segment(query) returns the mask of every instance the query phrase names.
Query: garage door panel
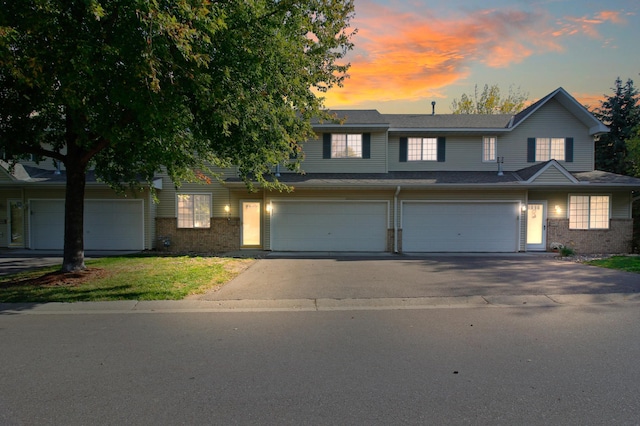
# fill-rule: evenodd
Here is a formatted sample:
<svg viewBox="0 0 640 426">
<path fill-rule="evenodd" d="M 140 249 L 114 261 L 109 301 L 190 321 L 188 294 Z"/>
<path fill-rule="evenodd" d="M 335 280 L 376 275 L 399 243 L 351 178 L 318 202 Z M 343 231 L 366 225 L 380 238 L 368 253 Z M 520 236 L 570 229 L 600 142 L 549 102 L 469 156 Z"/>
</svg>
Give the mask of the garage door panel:
<svg viewBox="0 0 640 426">
<path fill-rule="evenodd" d="M 403 206 L 403 229 L 402 246 L 404 252 L 510 252 L 517 251 L 517 203 L 431 203 L 405 202 Z"/>
<path fill-rule="evenodd" d="M 144 228 L 143 205 L 141 200 L 86 200 L 85 204 L 84 219 L 84 250 L 144 250 Z M 31 200 L 31 207 L 32 211 L 30 224 L 31 234 L 31 246 L 35 249 L 51 249 L 62 250 L 64 245 L 64 200 Z"/>
<path fill-rule="evenodd" d="M 305 201 L 303 202 L 286 202 L 274 203 L 271 220 L 271 250 L 294 251 L 386 251 L 387 213 L 388 208 L 386 202 L 321 202 Z"/>
</svg>

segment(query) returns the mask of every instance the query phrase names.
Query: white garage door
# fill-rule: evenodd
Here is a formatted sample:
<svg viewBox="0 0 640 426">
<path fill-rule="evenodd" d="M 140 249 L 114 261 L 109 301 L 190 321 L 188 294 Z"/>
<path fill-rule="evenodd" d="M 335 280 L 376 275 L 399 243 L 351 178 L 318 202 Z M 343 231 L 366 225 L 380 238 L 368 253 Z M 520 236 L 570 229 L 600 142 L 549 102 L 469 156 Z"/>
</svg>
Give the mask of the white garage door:
<svg viewBox="0 0 640 426">
<path fill-rule="evenodd" d="M 483 203 L 463 202 L 402 202 L 402 252 L 513 252 L 518 251 L 518 203 L 508 202 Z"/>
<path fill-rule="evenodd" d="M 144 250 L 143 200 L 85 200 L 84 227 L 84 250 Z M 30 200 L 30 214 L 31 248 L 36 249 L 64 249 L 64 200 Z"/>
<path fill-rule="evenodd" d="M 291 202 L 273 202 L 271 216 L 271 250 L 285 251 L 370 251 L 381 252 L 386 251 L 388 202 L 303 201 Z"/>
</svg>

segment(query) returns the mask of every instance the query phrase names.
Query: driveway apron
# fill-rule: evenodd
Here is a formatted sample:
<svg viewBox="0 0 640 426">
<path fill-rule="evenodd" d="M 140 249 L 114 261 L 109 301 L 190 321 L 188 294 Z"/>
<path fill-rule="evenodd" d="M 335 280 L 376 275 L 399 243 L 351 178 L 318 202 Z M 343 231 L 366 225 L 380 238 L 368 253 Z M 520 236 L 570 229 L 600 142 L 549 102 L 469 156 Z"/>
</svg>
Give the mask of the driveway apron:
<svg viewBox="0 0 640 426">
<path fill-rule="evenodd" d="M 292 299 L 347 299 L 473 296 L 516 295 L 640 293 L 640 274 L 628 273 L 581 264 L 545 255 L 526 254 L 513 255 L 444 255 L 417 257 L 407 256 L 364 257 L 344 256 L 322 258 L 298 257 L 293 258 L 271 257 L 260 259 L 247 270 L 219 290 L 200 296 L 204 300 L 230 300 L 251 299 L 255 300 Z"/>
</svg>

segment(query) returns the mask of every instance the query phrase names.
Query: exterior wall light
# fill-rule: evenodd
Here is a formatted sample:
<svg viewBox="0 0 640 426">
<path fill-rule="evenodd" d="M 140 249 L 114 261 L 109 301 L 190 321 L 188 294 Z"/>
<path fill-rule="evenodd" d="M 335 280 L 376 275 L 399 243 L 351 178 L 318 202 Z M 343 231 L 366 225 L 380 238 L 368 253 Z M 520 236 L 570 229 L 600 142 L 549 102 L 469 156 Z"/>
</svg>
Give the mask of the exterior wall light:
<svg viewBox="0 0 640 426">
<path fill-rule="evenodd" d="M 230 207 L 229 205 L 225 205 L 224 207 L 224 211 L 228 214 L 230 211 Z"/>
<path fill-rule="evenodd" d="M 555 205 L 555 211 L 557 214 L 561 214 L 562 213 L 562 209 L 560 205 Z"/>
<path fill-rule="evenodd" d="M 271 203 L 270 203 L 266 205 L 266 210 L 270 215 L 272 211 L 273 210 L 272 205 Z"/>
<path fill-rule="evenodd" d="M 522 212 L 526 212 L 527 211 L 527 207 L 524 203 L 521 208 Z"/>
</svg>

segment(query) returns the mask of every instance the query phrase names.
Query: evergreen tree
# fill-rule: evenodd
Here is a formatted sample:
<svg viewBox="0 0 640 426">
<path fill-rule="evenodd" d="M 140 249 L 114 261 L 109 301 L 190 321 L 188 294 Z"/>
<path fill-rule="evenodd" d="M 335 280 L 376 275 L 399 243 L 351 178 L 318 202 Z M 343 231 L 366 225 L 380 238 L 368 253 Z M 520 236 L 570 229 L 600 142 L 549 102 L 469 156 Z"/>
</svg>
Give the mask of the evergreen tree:
<svg viewBox="0 0 640 426">
<path fill-rule="evenodd" d="M 640 123 L 640 108 L 637 89 L 636 91 L 633 81 L 629 79 L 624 84 L 619 77 L 615 80 L 614 94 L 605 98 L 600 107 L 594 111 L 595 116 L 610 128 L 610 133 L 600 136 L 595 146 L 595 163 L 596 169 L 620 174 L 632 174 L 634 165 L 629 153 L 628 143 L 634 135 L 634 130 Z"/>
</svg>

